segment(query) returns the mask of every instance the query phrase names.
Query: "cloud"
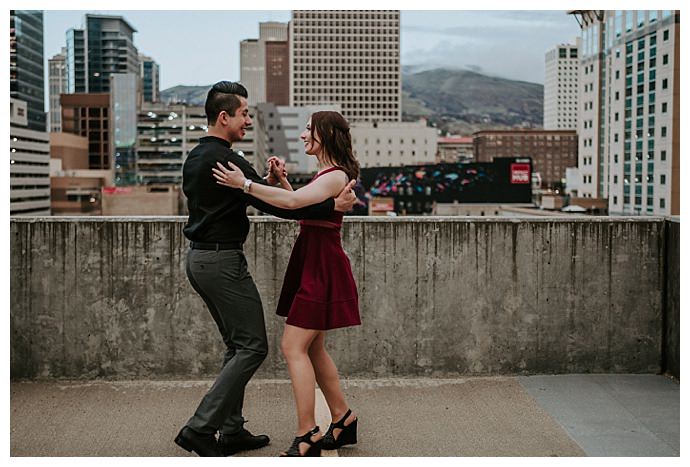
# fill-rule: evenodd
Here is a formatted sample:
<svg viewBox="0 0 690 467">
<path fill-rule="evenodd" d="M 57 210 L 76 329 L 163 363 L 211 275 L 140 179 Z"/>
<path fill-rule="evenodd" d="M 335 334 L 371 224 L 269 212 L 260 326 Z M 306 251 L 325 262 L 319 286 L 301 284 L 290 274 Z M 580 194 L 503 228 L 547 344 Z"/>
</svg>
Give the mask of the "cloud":
<svg viewBox="0 0 690 467">
<path fill-rule="evenodd" d="M 573 41 L 579 34 L 577 23 L 564 12 L 512 11 L 467 11 L 433 15 L 430 11 L 418 16 L 407 16 L 401 40 L 401 61 L 403 65 L 426 69 L 441 67 L 451 68 L 480 69 L 486 74 L 539 83 L 544 83 L 544 54 L 551 48 L 560 43 Z"/>
</svg>

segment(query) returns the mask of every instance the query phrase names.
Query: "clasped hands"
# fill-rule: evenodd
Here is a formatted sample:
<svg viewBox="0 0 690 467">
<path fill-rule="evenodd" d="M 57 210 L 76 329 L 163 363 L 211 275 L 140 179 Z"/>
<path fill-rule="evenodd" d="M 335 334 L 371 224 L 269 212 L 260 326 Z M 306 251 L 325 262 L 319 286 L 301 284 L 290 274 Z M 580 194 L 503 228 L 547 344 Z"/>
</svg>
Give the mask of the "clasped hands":
<svg viewBox="0 0 690 467">
<path fill-rule="evenodd" d="M 218 184 L 232 188 L 243 188 L 246 178 L 240 168 L 228 160 L 228 168 L 217 161 L 217 168 L 213 168 L 213 174 L 216 179 Z M 267 160 L 267 164 L 269 173 L 265 180 L 271 185 L 274 185 L 283 179 L 287 179 L 287 172 L 285 169 L 285 161 L 276 156 L 272 156 Z"/>
</svg>

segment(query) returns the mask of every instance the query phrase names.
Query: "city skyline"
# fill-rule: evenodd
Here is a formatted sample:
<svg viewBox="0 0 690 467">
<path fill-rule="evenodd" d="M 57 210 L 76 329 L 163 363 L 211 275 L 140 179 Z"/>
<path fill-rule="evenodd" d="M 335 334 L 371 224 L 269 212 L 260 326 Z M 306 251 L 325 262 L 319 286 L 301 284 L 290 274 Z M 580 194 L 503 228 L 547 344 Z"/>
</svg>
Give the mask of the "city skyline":
<svg viewBox="0 0 690 467">
<path fill-rule="evenodd" d="M 563 10 L 533 11 L 488 10 L 484 11 L 417 11 L 401 10 L 401 64 L 416 70 L 445 67 L 471 69 L 484 74 L 543 84 L 544 80 L 544 53 L 555 44 L 574 40 L 581 33 L 577 22 Z M 153 58 L 161 66 L 161 91 L 176 85 L 206 85 L 223 79 L 240 80 L 239 62 L 240 42 L 245 39 L 258 37 L 259 22 L 270 21 L 289 22 L 292 11 L 208 11 L 60 10 L 45 10 L 45 31 L 44 52 L 47 59 L 58 53 L 65 44 L 66 30 L 81 27 L 85 12 L 123 16 L 136 30 L 134 41 L 138 51 Z M 207 43 L 228 44 L 226 59 L 215 57 L 209 67 L 209 54 L 199 52 L 199 40 L 188 40 L 205 33 Z M 184 35 L 180 27 L 174 26 L 184 20 Z M 525 33 L 526 28 L 531 28 L 529 34 Z"/>
</svg>

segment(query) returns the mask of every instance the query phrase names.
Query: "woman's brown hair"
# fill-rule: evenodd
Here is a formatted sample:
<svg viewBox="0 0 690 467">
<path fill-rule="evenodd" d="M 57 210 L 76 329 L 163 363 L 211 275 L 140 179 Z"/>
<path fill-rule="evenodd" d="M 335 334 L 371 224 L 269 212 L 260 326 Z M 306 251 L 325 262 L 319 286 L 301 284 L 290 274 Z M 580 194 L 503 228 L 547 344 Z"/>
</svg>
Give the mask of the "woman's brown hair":
<svg viewBox="0 0 690 467">
<path fill-rule="evenodd" d="M 325 154 L 333 164 L 344 169 L 350 180 L 359 178 L 360 166 L 352 151 L 352 143 L 348 121 L 340 113 L 333 111 L 320 111 L 312 114 L 311 119 L 311 136 L 320 143 Z M 318 138 L 314 135 L 316 131 Z"/>
</svg>

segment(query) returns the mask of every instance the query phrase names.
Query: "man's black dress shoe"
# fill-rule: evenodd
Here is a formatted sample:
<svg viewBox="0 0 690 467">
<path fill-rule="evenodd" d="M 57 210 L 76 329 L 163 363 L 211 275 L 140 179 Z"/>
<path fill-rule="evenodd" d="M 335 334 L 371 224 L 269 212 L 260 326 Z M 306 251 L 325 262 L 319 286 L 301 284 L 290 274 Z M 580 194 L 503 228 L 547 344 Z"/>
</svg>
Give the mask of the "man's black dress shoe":
<svg viewBox="0 0 690 467">
<path fill-rule="evenodd" d="M 214 434 L 205 434 L 199 433 L 186 426 L 181 429 L 174 442 L 187 451 L 194 452 L 202 457 L 221 457 L 223 456 L 219 448 Z"/>
<path fill-rule="evenodd" d="M 257 449 L 268 445 L 270 441 L 269 437 L 265 435 L 259 435 L 255 436 L 245 429 L 243 428 L 237 433 L 229 435 L 221 433 L 218 439 L 218 447 L 224 456 L 229 456 L 241 451 Z"/>
</svg>

